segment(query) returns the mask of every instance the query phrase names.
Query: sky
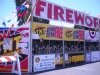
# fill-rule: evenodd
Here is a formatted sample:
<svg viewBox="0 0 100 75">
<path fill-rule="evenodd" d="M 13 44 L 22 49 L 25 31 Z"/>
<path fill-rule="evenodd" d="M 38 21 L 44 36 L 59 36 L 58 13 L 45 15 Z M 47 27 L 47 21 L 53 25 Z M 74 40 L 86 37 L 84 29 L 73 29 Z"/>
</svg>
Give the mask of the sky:
<svg viewBox="0 0 100 75">
<path fill-rule="evenodd" d="M 6 26 L 8 27 L 12 27 L 10 26 L 14 23 L 15 28 L 17 25 L 15 24 L 16 22 L 16 17 L 15 17 L 12 15 L 11 14 L 12 12 L 16 12 L 16 8 L 14 0 L 0 0 L 0 17 L 3 17 L 1 18 L 0 19 L 0 27 L 4 27 L 2 24 L 4 19 L 5 22 L 6 22 Z M 11 18 L 11 22 L 8 23 L 7 21 L 10 20 Z M 8 18 L 7 19 L 7 17 L 8 17 Z M 3 18 L 3 19 L 2 19 L 2 18 Z"/>
<path fill-rule="evenodd" d="M 91 16 L 99 17 L 98 16 L 99 13 L 100 15 L 100 0 L 46 0 L 56 4 L 69 8 L 83 12 L 86 11 L 87 15 L 89 12 Z M 11 12 L 16 12 L 16 8 L 14 0 L 0 0 L 0 17 L 1 17 L 4 19 L 7 25 L 7 27 L 10 27 L 12 23 L 15 23 L 14 26 L 16 27 L 18 25 L 14 22 L 16 22 L 16 17 L 15 19 L 12 19 L 12 17 L 12 15 L 9 19 L 11 18 L 12 20 L 10 23 L 7 22 L 7 18 L 4 18 L 10 16 L 11 14 Z M 74 25 L 73 24 L 67 25 L 65 25 L 69 23 L 60 22 L 56 21 L 50 21 L 50 24 L 53 24 L 54 26 L 54 24 L 62 26 L 62 25 L 65 26 L 70 26 L 71 29 Z M 0 18 L 0 27 L 3 27 L 2 22 L 4 21 Z"/>
</svg>

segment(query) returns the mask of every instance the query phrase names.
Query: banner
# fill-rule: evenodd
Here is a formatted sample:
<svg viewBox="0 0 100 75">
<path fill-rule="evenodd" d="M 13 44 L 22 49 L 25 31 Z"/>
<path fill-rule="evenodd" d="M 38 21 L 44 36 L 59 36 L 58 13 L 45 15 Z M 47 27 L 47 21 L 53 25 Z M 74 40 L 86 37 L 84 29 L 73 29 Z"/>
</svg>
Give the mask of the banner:
<svg viewBox="0 0 100 75">
<path fill-rule="evenodd" d="M 63 54 L 55 54 L 55 63 L 56 67 L 62 67 L 63 65 Z"/>
<path fill-rule="evenodd" d="M 33 15 L 34 16 L 41 18 L 52 20 L 54 20 L 58 21 L 71 23 L 75 25 L 77 25 L 93 28 L 98 28 L 99 30 L 100 26 L 100 19 L 96 17 L 93 17 L 87 14 L 85 14 L 82 12 L 78 11 L 65 7 L 59 5 L 49 2 L 46 0 L 39 0 L 34 10 Z M 36 2 L 36 0 L 32 0 L 32 5 L 34 6 Z"/>
<path fill-rule="evenodd" d="M 20 57 L 19 56 L 20 60 L 21 68 L 22 72 L 28 72 L 28 59 L 29 45 L 29 30 L 30 32 L 29 27 L 19 27 L 17 28 L 10 28 L 12 29 L 6 28 L 0 28 L 0 56 L 10 56 L 14 54 L 14 52 L 17 52 L 18 53 Z M 12 68 L 12 63 L 10 62 L 6 64 L 6 67 L 4 63 L 0 63 L 0 72 L 11 72 Z"/>
<path fill-rule="evenodd" d="M 78 39 L 80 41 L 84 41 L 84 30 L 80 29 L 74 29 L 73 37 L 75 41 L 76 40 Z"/>
<path fill-rule="evenodd" d="M 73 35 L 74 37 L 73 33 L 74 35 L 74 29 L 70 28 L 64 28 L 64 32 L 65 36 L 64 34 L 64 40 L 69 40 L 70 41 L 74 40 Z"/>
<path fill-rule="evenodd" d="M 55 54 L 51 54 L 49 55 L 34 55 L 34 69 L 33 67 L 34 71 L 35 72 L 42 71 L 52 69 L 56 68 L 55 67 Z"/>
<path fill-rule="evenodd" d="M 87 62 L 91 62 L 91 52 L 86 52 L 85 55 L 85 61 Z"/>
<path fill-rule="evenodd" d="M 84 39 L 84 30 L 75 29 L 73 28 L 64 28 L 64 40 L 73 41 L 80 41 L 78 40 L 83 41 Z"/>
<path fill-rule="evenodd" d="M 83 41 L 84 39 L 84 30 L 69 28 L 65 28 L 64 26 L 64 31 L 62 27 L 58 26 L 54 26 L 46 24 L 37 23 L 33 23 L 33 25 L 32 29 L 33 27 L 32 32 L 34 34 L 39 34 L 39 38 L 42 38 L 48 40 L 46 39 L 51 40 L 63 40 L 64 37 L 64 40 L 73 41 Z"/>
<path fill-rule="evenodd" d="M 100 59 L 100 51 L 94 51 L 96 52 L 91 52 L 91 60 L 92 62 L 99 61 Z"/>
<path fill-rule="evenodd" d="M 84 53 L 75 53 L 71 54 L 65 54 L 65 60 L 66 66 L 71 65 L 79 64 L 84 63 L 85 59 L 84 57 Z"/>
<path fill-rule="evenodd" d="M 99 32 L 87 30 L 83 31 L 85 32 L 85 40 L 90 41 L 94 41 L 95 42 L 99 41 L 99 36 L 100 38 L 99 33 Z"/>
<path fill-rule="evenodd" d="M 33 25 L 32 29 L 33 27 L 32 32 L 34 34 L 39 34 L 39 37 L 45 39 L 58 40 L 62 40 L 63 36 L 63 28 L 58 26 L 52 26 L 47 24 L 33 23 Z"/>
</svg>

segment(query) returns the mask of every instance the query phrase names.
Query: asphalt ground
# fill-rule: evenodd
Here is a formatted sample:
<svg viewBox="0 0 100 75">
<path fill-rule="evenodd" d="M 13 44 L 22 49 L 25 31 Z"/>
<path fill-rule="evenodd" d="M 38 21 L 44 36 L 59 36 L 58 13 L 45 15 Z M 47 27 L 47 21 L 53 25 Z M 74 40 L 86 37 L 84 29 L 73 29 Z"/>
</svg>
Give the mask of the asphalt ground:
<svg viewBox="0 0 100 75">
<path fill-rule="evenodd" d="M 36 73 L 24 74 L 21 75 L 100 75 L 100 62 L 94 62 L 96 63 L 92 63 L 79 66 L 71 67 L 62 69 L 58 69 L 54 70 L 41 72 Z M 0 73 L 0 75 L 15 75 L 17 74 L 5 73 Z"/>
</svg>

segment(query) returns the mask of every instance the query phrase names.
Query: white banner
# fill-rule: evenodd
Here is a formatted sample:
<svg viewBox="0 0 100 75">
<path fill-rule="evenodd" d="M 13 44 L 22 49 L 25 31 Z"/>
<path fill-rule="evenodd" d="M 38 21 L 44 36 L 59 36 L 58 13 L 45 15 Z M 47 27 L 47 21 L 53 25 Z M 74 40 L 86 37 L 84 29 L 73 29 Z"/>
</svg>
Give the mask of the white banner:
<svg viewBox="0 0 100 75">
<path fill-rule="evenodd" d="M 91 52 L 91 60 L 92 62 L 99 61 L 100 59 L 100 51 L 94 51 L 96 52 Z"/>
<path fill-rule="evenodd" d="M 99 41 L 99 32 L 92 31 L 86 30 L 85 31 L 85 40 L 94 41 Z"/>
<path fill-rule="evenodd" d="M 86 60 L 84 61 L 88 62 L 91 62 L 91 52 L 86 52 L 85 58 Z"/>
<path fill-rule="evenodd" d="M 92 28 L 98 28 L 99 30 L 100 26 L 100 19 L 99 18 L 90 16 L 91 15 L 84 14 L 84 12 L 77 11 L 72 9 L 70 9 L 66 7 L 61 6 L 47 1 L 45 0 L 38 0 L 38 2 L 34 10 L 33 15 L 34 16 L 41 18 L 53 20 L 59 21 L 63 22 L 61 21 L 71 23 L 76 25 L 80 25 Z M 36 2 L 36 0 L 32 0 L 33 8 Z"/>
<path fill-rule="evenodd" d="M 65 61 L 69 60 L 68 59 L 68 54 L 65 54 Z"/>
<path fill-rule="evenodd" d="M 18 47 L 19 47 L 23 48 L 28 47 L 28 43 L 18 43 Z"/>
<path fill-rule="evenodd" d="M 21 42 L 29 42 L 29 37 L 22 37 Z"/>
<path fill-rule="evenodd" d="M 54 69 L 55 67 L 55 54 L 51 54 L 49 55 L 35 55 L 34 58 L 34 72 L 36 72 L 45 70 Z"/>
</svg>

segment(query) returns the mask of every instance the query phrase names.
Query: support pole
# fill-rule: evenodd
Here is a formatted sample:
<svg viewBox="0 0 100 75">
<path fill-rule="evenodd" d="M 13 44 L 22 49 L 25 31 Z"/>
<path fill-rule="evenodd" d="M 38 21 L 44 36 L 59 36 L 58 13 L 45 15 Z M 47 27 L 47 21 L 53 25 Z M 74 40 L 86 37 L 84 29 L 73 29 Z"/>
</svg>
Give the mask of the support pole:
<svg viewBox="0 0 100 75">
<path fill-rule="evenodd" d="M 33 18 L 32 14 L 33 14 L 35 7 L 38 2 L 38 0 L 36 0 L 36 2 L 34 6 L 33 5 L 32 3 L 32 10 L 27 20 L 27 22 L 28 24 L 30 17 L 32 20 L 33 23 Z M 31 17 L 32 16 L 32 19 Z"/>
<path fill-rule="evenodd" d="M 33 73 L 32 68 L 34 65 L 32 65 L 33 63 L 32 64 L 33 59 L 32 61 L 33 56 L 32 51 L 32 32 L 33 20 L 33 15 L 32 15 L 34 11 L 35 7 L 38 2 L 38 0 L 36 0 L 36 2 L 34 6 L 33 5 L 33 1 L 32 4 L 32 9 L 30 14 L 28 18 L 26 23 L 28 23 L 30 18 L 31 18 L 30 31 L 30 46 L 29 50 L 28 63 L 28 73 L 32 73 L 32 71 Z"/>
<path fill-rule="evenodd" d="M 63 28 L 63 39 L 62 40 L 63 44 L 62 42 L 63 46 L 63 67 L 65 67 L 65 53 L 64 42 L 64 28 L 62 24 L 62 21 L 61 24 Z"/>
</svg>

